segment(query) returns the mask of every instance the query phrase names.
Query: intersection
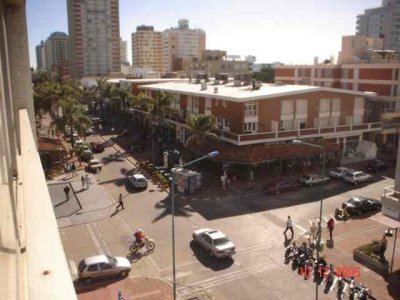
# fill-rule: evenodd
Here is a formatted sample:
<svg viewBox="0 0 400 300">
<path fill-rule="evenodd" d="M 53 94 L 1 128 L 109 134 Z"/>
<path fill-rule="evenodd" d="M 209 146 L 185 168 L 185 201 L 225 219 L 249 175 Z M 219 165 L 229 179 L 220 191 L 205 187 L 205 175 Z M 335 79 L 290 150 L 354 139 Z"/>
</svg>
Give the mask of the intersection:
<svg viewBox="0 0 400 300">
<path fill-rule="evenodd" d="M 243 192 L 236 186 L 228 186 L 227 191 L 223 192 L 213 178 L 206 178 L 206 189 L 193 195 L 177 197 L 175 222 L 176 238 L 176 268 L 177 291 L 182 300 L 196 296 L 200 299 L 290 299 L 300 295 L 305 299 L 315 298 L 315 283 L 311 280 L 304 280 L 294 271 L 283 263 L 284 250 L 288 243 L 282 234 L 287 216 L 291 216 L 295 225 L 295 238 L 305 237 L 311 221 L 315 221 L 319 213 L 319 187 L 305 188 L 297 192 L 268 197 L 259 189 Z M 104 162 L 103 172 L 91 176 L 95 185 L 109 198 L 110 204 L 96 211 L 97 218 L 88 218 L 83 206 L 82 214 L 73 216 L 75 221 L 59 228 L 73 277 L 77 277 L 76 266 L 82 258 L 102 253 L 127 257 L 133 262 L 129 280 L 145 277 L 159 279 L 171 285 L 172 279 L 172 259 L 170 201 L 167 192 L 161 191 L 151 183 L 146 191 L 134 192 L 126 184 L 126 176 L 134 167 L 134 158 L 127 155 L 116 145 L 112 145 L 96 157 Z M 350 251 L 362 241 L 369 242 L 372 238 L 379 239 L 385 229 L 395 221 L 379 214 L 369 218 L 353 219 L 348 223 L 337 223 L 334 234 L 335 245 L 333 249 L 325 248 L 324 255 L 338 266 L 360 266 L 361 274 L 360 281 L 366 284 L 374 293 L 379 292 L 379 299 L 393 299 L 382 277 L 353 261 Z M 335 208 L 352 196 L 365 195 L 378 200 L 383 188 L 393 183 L 392 177 L 376 176 L 374 183 L 355 188 L 339 181 L 333 181 L 325 186 L 325 193 L 323 226 L 333 213 Z M 193 230 L 203 227 L 223 230 L 235 244 L 237 252 L 231 260 L 215 260 L 190 240 Z M 155 251 L 148 255 L 130 255 L 129 248 L 135 229 L 140 227 L 150 237 L 156 241 Z M 115 213 L 115 206 L 120 192 L 123 196 L 125 209 Z M 320 287 L 320 299 L 336 299 L 336 292 L 325 295 Z M 92 136 L 88 140 L 105 141 L 100 136 Z M 327 239 L 327 230 L 323 228 L 323 239 Z M 147 297 L 145 292 L 142 299 L 152 299 Z"/>
</svg>

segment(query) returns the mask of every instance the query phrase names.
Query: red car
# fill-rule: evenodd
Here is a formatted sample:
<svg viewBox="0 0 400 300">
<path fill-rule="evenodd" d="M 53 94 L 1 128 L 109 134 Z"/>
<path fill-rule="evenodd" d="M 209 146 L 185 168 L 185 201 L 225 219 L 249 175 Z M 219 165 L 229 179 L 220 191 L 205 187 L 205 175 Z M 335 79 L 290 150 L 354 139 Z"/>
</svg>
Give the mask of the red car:
<svg viewBox="0 0 400 300">
<path fill-rule="evenodd" d="M 278 195 L 282 192 L 297 190 L 301 189 L 301 184 L 296 182 L 294 182 L 287 180 L 281 180 L 283 181 L 275 182 L 264 185 L 263 189 L 265 193 L 270 194 L 274 194 Z"/>
<path fill-rule="evenodd" d="M 100 153 L 104 151 L 104 147 L 103 144 L 99 143 L 91 142 L 90 145 L 91 145 L 91 149 L 93 153 Z"/>
</svg>

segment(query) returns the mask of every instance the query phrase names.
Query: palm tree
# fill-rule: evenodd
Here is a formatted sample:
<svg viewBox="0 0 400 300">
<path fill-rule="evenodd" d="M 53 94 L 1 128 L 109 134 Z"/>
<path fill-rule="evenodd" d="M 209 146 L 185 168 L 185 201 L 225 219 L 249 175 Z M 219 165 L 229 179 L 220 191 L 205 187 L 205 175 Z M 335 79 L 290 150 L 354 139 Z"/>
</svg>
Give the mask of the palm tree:
<svg viewBox="0 0 400 300">
<path fill-rule="evenodd" d="M 43 114 L 49 113 L 53 118 L 55 114 L 56 103 L 60 99 L 61 93 L 61 89 L 60 85 L 56 82 L 52 81 L 44 81 L 34 85 L 34 106 L 36 115 L 41 118 Z"/>
<path fill-rule="evenodd" d="M 96 80 L 97 85 L 96 89 L 97 93 L 96 94 L 96 101 L 99 106 L 100 106 L 102 119 L 104 119 L 105 114 L 104 109 L 104 103 L 105 101 L 109 101 L 113 96 L 113 85 L 107 82 L 107 80 L 103 78 Z"/>
<path fill-rule="evenodd" d="M 55 124 L 57 128 L 62 130 L 68 125 L 71 129 L 71 135 L 70 140 L 72 147 L 74 146 L 73 129 L 75 128 L 79 130 L 80 135 L 82 135 L 83 131 L 91 126 L 91 121 L 85 114 L 83 108 L 79 104 L 77 100 L 71 97 L 67 97 L 64 99 L 60 100 L 58 104 L 62 108 L 63 114 L 61 118 L 55 120 Z"/>
<path fill-rule="evenodd" d="M 192 114 L 186 121 L 186 124 L 189 128 L 192 134 L 187 140 L 184 147 L 195 146 L 197 150 L 200 144 L 201 145 L 207 137 L 217 138 L 216 134 L 212 132 L 216 128 L 214 116 L 210 115 L 199 114 L 199 115 Z"/>
</svg>

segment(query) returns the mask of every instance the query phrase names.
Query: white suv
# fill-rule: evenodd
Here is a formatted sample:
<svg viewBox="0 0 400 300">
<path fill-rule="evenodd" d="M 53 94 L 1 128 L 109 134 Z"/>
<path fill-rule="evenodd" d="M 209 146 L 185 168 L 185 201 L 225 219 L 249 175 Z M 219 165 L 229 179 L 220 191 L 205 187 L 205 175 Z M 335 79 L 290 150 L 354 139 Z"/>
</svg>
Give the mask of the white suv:
<svg viewBox="0 0 400 300">
<path fill-rule="evenodd" d="M 369 174 L 359 171 L 352 170 L 348 170 L 343 173 L 342 179 L 347 182 L 357 185 L 360 183 L 367 182 L 372 182 L 372 176 Z"/>
</svg>

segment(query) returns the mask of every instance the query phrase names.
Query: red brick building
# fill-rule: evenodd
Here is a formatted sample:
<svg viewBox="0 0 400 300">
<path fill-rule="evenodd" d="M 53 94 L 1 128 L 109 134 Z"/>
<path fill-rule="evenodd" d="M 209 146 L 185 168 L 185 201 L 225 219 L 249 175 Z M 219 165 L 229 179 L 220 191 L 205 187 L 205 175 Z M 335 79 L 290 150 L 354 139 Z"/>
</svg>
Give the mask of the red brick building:
<svg viewBox="0 0 400 300">
<path fill-rule="evenodd" d="M 217 121 L 220 144 L 226 151 L 218 159 L 232 162 L 255 163 L 301 157 L 310 155 L 310 151 L 315 151 L 291 144 L 293 139 L 300 139 L 325 145 L 327 150 L 337 151 L 340 147 L 345 148 L 349 142 L 362 140 L 364 134 L 372 133 L 381 130 L 381 122 L 365 122 L 365 100 L 368 94 L 356 91 L 348 91 L 334 88 L 309 86 L 264 84 L 257 90 L 253 89 L 251 85 L 239 85 L 232 83 L 221 85 L 202 83 L 186 82 L 171 82 L 140 86 L 150 98 L 157 90 L 171 93 L 174 97 L 172 105 L 179 113 L 179 118 L 167 121 L 175 126 L 175 132 L 177 141 L 184 143 L 190 135 L 188 128 L 185 124 L 185 119 L 192 114 L 214 115 Z"/>
<path fill-rule="evenodd" d="M 366 104 L 366 119 L 369 121 L 382 121 L 382 130 L 376 137 L 377 144 L 397 144 L 396 137 L 399 133 L 400 117 L 400 63 L 361 63 L 359 64 L 325 65 L 320 64 L 316 65 L 306 65 L 276 66 L 275 71 L 275 82 L 285 84 L 307 85 L 339 88 L 353 91 L 370 92 L 376 93 L 376 97 L 368 97 Z"/>
</svg>

